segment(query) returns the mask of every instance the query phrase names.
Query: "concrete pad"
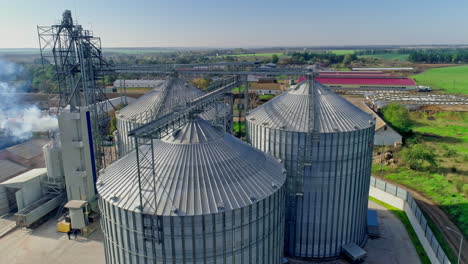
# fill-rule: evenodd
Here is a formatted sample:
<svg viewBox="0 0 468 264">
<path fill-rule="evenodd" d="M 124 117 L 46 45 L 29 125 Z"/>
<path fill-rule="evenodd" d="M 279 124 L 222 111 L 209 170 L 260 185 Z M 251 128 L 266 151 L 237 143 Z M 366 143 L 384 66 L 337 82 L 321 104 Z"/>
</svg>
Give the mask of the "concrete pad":
<svg viewBox="0 0 468 264">
<path fill-rule="evenodd" d="M 374 264 L 372 263 L 387 264 L 405 264 L 410 263 L 415 264 L 420 263 L 420 260 L 404 226 L 399 219 L 384 207 L 372 201 L 369 201 L 369 208 L 377 211 L 381 237 L 377 239 L 369 239 L 364 248 L 368 253 L 365 263 Z"/>
<path fill-rule="evenodd" d="M 58 233 L 56 230 L 56 221 L 52 219 L 33 230 L 23 228 L 16 230 L 0 239 L 0 263 L 23 264 L 33 263 L 42 264 L 57 264 L 61 263 L 78 264 L 87 263 L 91 264 L 104 263 L 103 235 L 100 229 L 97 230 L 87 238 L 79 236 L 76 240 L 72 237 L 69 241 L 66 233 Z"/>
<path fill-rule="evenodd" d="M 18 229 L 0 239 L 0 263 L 23 264 L 31 263 L 44 264 L 57 264 L 62 263 L 77 264 L 88 263 L 86 264 L 104 263 L 103 234 L 99 228 L 87 238 L 79 237 L 75 241 L 74 239 L 68 240 L 67 234 L 56 232 L 56 221 L 52 219 L 33 230 L 25 229 Z M 368 240 L 364 248 L 369 253 L 364 263 L 373 264 L 405 264 L 409 263 L 414 264 L 420 263 L 419 258 L 406 230 L 400 220 L 384 207 L 369 200 L 369 208 L 377 211 L 380 228 L 381 238 Z M 290 261 L 290 263 L 327 263 L 340 264 L 349 263 L 343 259 L 317 262 L 301 261 Z"/>
<path fill-rule="evenodd" d="M 419 258 L 405 228 L 399 219 L 384 207 L 372 201 L 369 201 L 369 209 L 377 210 L 381 238 L 373 239 L 368 239 L 363 249 L 368 253 L 363 263 L 370 264 L 416 264 L 420 263 Z M 336 259 L 338 260 L 322 261 L 308 261 L 290 260 L 290 264 L 307 264 L 311 263 L 330 264 L 345 264 L 350 263 L 344 259 Z"/>
<path fill-rule="evenodd" d="M 11 232 L 15 229 L 16 229 L 16 223 L 14 214 L 7 214 L 1 217 L 0 218 L 0 238 L 1 238 Z M 0 258 L 1 260 L 1 256 Z"/>
</svg>

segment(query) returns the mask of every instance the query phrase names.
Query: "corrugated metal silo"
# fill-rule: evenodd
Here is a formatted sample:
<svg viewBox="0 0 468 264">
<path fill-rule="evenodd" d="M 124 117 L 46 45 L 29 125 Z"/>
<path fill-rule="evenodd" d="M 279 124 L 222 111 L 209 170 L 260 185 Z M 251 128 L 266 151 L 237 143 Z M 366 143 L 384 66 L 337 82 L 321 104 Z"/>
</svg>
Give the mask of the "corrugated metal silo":
<svg viewBox="0 0 468 264">
<path fill-rule="evenodd" d="M 248 141 L 254 146 L 283 160 L 288 174 L 287 186 L 285 254 L 291 257 L 306 258 L 331 258 L 339 256 L 343 245 L 353 242 L 362 246 L 366 240 L 366 220 L 374 130 L 374 121 L 372 117 L 316 81 L 310 77 L 293 88 L 254 110 L 247 117 L 247 131 Z"/>
<path fill-rule="evenodd" d="M 117 140 L 118 156 L 123 156 L 134 149 L 134 139 L 127 136 L 128 132 L 135 128 L 183 106 L 188 102 L 196 98 L 205 94 L 205 93 L 184 80 L 174 76 L 170 76 L 167 80 L 163 82 L 158 86 L 139 98 L 138 100 L 128 105 L 116 113 L 117 131 Z M 203 119 L 208 120 L 214 125 L 222 127 L 229 132 L 232 124 L 232 114 L 229 108 L 224 103 L 219 103 L 208 109 L 200 115 Z"/>
<path fill-rule="evenodd" d="M 140 165 L 140 169 L 155 168 L 154 178 L 153 182 L 142 182 L 142 198 L 140 195 L 135 151 L 115 162 L 103 171 L 97 184 L 101 214 L 101 223 L 105 238 L 105 251 L 107 263 L 258 263 L 271 264 L 280 263 L 283 255 L 284 229 L 284 208 L 286 171 L 277 159 L 254 148 L 217 128 L 212 127 L 207 121 L 197 119 L 162 140 L 154 140 L 154 164 L 150 161 Z M 147 145 L 138 148 L 143 152 L 148 150 Z M 140 197 L 145 205 L 141 208 Z"/>
</svg>

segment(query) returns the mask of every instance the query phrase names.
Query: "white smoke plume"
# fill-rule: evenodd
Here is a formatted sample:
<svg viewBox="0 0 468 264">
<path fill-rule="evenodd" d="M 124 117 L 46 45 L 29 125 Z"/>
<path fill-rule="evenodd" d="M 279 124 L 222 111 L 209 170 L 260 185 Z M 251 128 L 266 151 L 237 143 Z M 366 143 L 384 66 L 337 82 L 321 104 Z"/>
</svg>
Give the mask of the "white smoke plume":
<svg viewBox="0 0 468 264">
<path fill-rule="evenodd" d="M 22 140 L 29 138 L 33 135 L 34 132 L 46 132 L 52 130 L 56 130 L 58 127 L 58 122 L 55 116 L 50 116 L 46 111 L 41 111 L 36 105 L 26 104 L 22 103 L 17 97 L 18 87 L 16 87 L 15 82 L 23 70 L 21 66 L 0 59 L 0 133 L 15 137 Z"/>
</svg>

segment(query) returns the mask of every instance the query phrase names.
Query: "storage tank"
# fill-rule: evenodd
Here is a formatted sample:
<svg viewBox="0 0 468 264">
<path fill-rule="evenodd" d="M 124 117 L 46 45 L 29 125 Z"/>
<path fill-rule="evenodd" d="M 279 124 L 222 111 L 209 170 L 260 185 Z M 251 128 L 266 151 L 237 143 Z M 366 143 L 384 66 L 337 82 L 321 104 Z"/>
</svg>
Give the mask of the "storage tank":
<svg viewBox="0 0 468 264">
<path fill-rule="evenodd" d="M 118 153 L 120 157 L 134 149 L 134 139 L 128 137 L 128 132 L 135 128 L 148 122 L 154 120 L 158 117 L 185 106 L 186 103 L 206 93 L 198 89 L 186 81 L 181 79 L 176 76 L 170 76 L 167 80 L 163 82 L 157 87 L 148 92 L 136 101 L 128 105 L 116 113 L 116 120 L 118 132 L 116 138 Z M 232 125 L 232 114 L 229 107 L 221 102 L 207 109 L 199 115 L 204 119 L 208 120 L 214 125 L 222 127 L 229 133 Z"/>
<path fill-rule="evenodd" d="M 131 152 L 102 171 L 97 185 L 101 215 L 101 223 L 105 238 L 105 254 L 107 263 L 259 263 L 270 264 L 281 263 L 283 254 L 284 218 L 284 207 L 286 172 L 283 166 L 277 159 L 254 148 L 218 128 L 212 127 L 206 120 L 196 119 L 177 131 L 160 140 L 153 140 L 154 164 L 151 159 L 141 164 L 140 170 L 154 170 L 154 179 L 138 178 L 137 169 L 136 151 Z M 148 145 L 139 147 L 139 155 L 151 149 Z M 141 182 L 141 193 L 139 188 Z"/>
<path fill-rule="evenodd" d="M 309 76 L 306 80 L 249 113 L 247 117 L 247 136 L 250 143 L 257 148 L 283 160 L 288 174 L 287 189 L 285 247 L 285 254 L 290 257 L 305 258 L 331 258 L 339 256 L 343 245 L 353 242 L 362 246 L 366 240 L 366 217 L 371 167 L 374 130 L 374 121 L 372 117 L 319 83 Z"/>
<path fill-rule="evenodd" d="M 55 137 L 53 137 L 50 142 L 43 146 L 43 152 L 46 168 L 47 166 L 47 177 L 52 178 L 63 181 L 64 179 L 64 173 L 62 161 L 62 154 L 60 145 L 60 141 Z"/>
</svg>

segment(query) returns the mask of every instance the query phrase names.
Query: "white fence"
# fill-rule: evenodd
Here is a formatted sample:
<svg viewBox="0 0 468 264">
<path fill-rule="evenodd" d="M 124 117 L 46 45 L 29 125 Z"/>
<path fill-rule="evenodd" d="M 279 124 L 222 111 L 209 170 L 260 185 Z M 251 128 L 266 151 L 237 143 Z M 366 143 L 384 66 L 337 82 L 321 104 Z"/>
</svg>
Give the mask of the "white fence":
<svg viewBox="0 0 468 264">
<path fill-rule="evenodd" d="M 370 189 L 370 196 L 382 201 L 404 211 L 407 215 L 419 239 L 432 263 L 448 264 L 450 262 L 429 226 L 425 217 L 418 206 L 416 202 L 408 191 L 402 188 L 371 176 Z"/>
</svg>

